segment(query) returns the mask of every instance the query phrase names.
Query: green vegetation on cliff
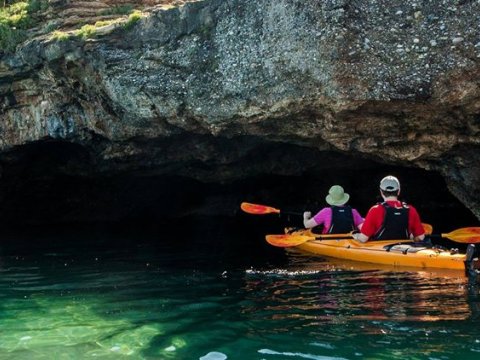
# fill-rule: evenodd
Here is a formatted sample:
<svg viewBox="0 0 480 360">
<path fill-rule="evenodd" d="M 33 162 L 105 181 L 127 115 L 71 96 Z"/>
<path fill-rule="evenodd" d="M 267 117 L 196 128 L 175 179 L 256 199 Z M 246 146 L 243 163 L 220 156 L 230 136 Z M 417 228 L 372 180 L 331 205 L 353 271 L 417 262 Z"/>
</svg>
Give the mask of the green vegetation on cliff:
<svg viewBox="0 0 480 360">
<path fill-rule="evenodd" d="M 100 12 L 100 15 L 128 15 L 134 10 L 133 5 L 117 5 L 112 8 L 104 10 Z"/>
<path fill-rule="evenodd" d="M 124 26 L 126 29 L 130 29 L 136 23 L 141 19 L 142 15 L 140 11 L 136 10 L 129 14 L 127 21 L 124 25 Z"/>
<path fill-rule="evenodd" d="M 14 51 L 17 45 L 27 39 L 27 30 L 33 27 L 37 24 L 37 20 L 34 18 L 34 14 L 48 6 L 47 1 L 43 0 L 13 1 L 8 1 L 4 0 L 2 9 L 0 7 L 0 50 L 8 52 Z"/>
<path fill-rule="evenodd" d="M 93 38 L 98 35 L 98 30 L 107 26 L 115 24 L 118 24 L 126 30 L 130 29 L 141 19 L 142 15 L 141 11 L 137 10 L 132 10 L 127 18 L 123 17 L 120 17 L 116 19 L 95 22 L 95 24 L 88 24 L 84 25 L 79 29 L 72 31 L 67 32 L 61 31 L 54 31 L 51 36 L 52 39 L 59 41 L 63 41 L 71 39 L 76 38 L 86 39 Z"/>
</svg>

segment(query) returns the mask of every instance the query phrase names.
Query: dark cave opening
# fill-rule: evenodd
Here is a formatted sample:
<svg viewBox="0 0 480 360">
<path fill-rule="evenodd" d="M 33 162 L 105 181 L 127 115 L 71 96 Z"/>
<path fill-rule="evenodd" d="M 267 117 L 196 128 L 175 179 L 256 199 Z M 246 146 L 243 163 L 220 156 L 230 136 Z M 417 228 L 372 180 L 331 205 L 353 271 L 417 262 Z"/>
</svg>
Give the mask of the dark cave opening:
<svg viewBox="0 0 480 360">
<path fill-rule="evenodd" d="M 98 161 L 80 145 L 66 142 L 48 141 L 21 147 L 1 156 L 2 178 L 0 186 L 0 222 L 3 230 L 29 227 L 78 226 L 109 223 L 112 227 L 131 226 L 149 229 L 187 223 L 194 227 L 196 223 L 237 224 L 241 230 L 249 228 L 258 233 L 281 232 L 284 226 L 301 226 L 301 217 L 255 216 L 242 213 L 239 206 L 243 201 L 268 205 L 284 210 L 301 212 L 308 210 L 315 212 L 325 205 L 325 198 L 331 185 L 341 184 L 351 196 L 350 204 L 365 215 L 370 206 L 379 201 L 378 184 L 382 177 L 389 174 L 397 176 L 402 184 L 402 200 L 412 204 L 419 210 L 423 222 L 433 224 L 435 232 L 448 232 L 461 227 L 478 225 L 478 219 L 449 192 L 443 178 L 437 173 L 419 169 L 381 164 L 367 159 L 291 145 L 274 144 L 262 145 L 239 160 L 221 166 L 229 169 L 228 173 L 238 175 L 213 181 L 214 175 L 209 175 L 208 182 L 196 176 L 194 164 L 188 164 L 192 177 L 163 172 L 156 169 L 138 170 L 133 163 L 130 171 L 99 171 Z M 204 163 L 197 163 L 204 174 L 207 167 Z M 215 173 L 215 164 L 209 165 L 211 172 Z"/>
</svg>

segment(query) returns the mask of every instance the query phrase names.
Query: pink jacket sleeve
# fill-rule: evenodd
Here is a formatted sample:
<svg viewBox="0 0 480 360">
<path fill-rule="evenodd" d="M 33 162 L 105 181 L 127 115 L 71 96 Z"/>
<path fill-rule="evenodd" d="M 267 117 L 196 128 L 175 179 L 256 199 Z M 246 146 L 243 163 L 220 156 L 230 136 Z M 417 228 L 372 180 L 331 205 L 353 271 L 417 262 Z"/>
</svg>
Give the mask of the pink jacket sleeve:
<svg viewBox="0 0 480 360">
<path fill-rule="evenodd" d="M 364 219 L 359 213 L 356 209 L 352 209 L 352 213 L 354 222 L 354 225 L 357 227 L 364 222 Z"/>
</svg>

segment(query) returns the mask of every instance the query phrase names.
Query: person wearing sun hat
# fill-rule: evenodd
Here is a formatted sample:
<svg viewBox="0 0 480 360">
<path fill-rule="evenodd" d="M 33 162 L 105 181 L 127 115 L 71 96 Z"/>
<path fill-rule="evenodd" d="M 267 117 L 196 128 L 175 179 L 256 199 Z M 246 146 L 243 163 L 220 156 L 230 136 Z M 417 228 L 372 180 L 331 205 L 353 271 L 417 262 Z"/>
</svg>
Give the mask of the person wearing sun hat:
<svg viewBox="0 0 480 360">
<path fill-rule="evenodd" d="M 355 208 L 353 209 L 345 203 L 349 202 L 350 195 L 344 191 L 343 187 L 339 185 L 333 185 L 330 189 L 328 194 L 325 199 L 329 206 L 322 209 L 314 216 L 308 211 L 304 212 L 304 226 L 307 228 L 312 228 L 321 225 L 323 225 L 322 233 L 347 233 L 352 231 L 358 229 L 364 220 Z"/>
<path fill-rule="evenodd" d="M 355 239 L 361 242 L 365 242 L 369 240 L 386 240 L 407 239 L 411 238 L 416 240 L 421 241 L 425 238 L 424 231 L 418 212 L 414 207 L 398 200 L 400 192 L 400 181 L 395 177 L 390 175 L 383 178 L 380 182 L 379 186 L 381 195 L 384 201 L 371 207 L 366 216 L 360 232 L 352 235 Z"/>
</svg>

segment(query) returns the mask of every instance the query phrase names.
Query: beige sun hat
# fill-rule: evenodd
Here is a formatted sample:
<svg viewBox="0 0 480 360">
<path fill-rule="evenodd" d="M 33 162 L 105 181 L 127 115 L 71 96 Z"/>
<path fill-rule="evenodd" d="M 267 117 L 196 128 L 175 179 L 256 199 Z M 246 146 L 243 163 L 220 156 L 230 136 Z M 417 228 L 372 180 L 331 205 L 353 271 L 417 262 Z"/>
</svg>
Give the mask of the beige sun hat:
<svg viewBox="0 0 480 360">
<path fill-rule="evenodd" d="M 326 201 L 329 205 L 336 206 L 340 206 L 345 204 L 348 202 L 350 195 L 347 193 L 345 193 L 343 187 L 342 187 L 338 185 L 335 185 L 330 188 L 329 193 L 326 197 Z"/>
</svg>

